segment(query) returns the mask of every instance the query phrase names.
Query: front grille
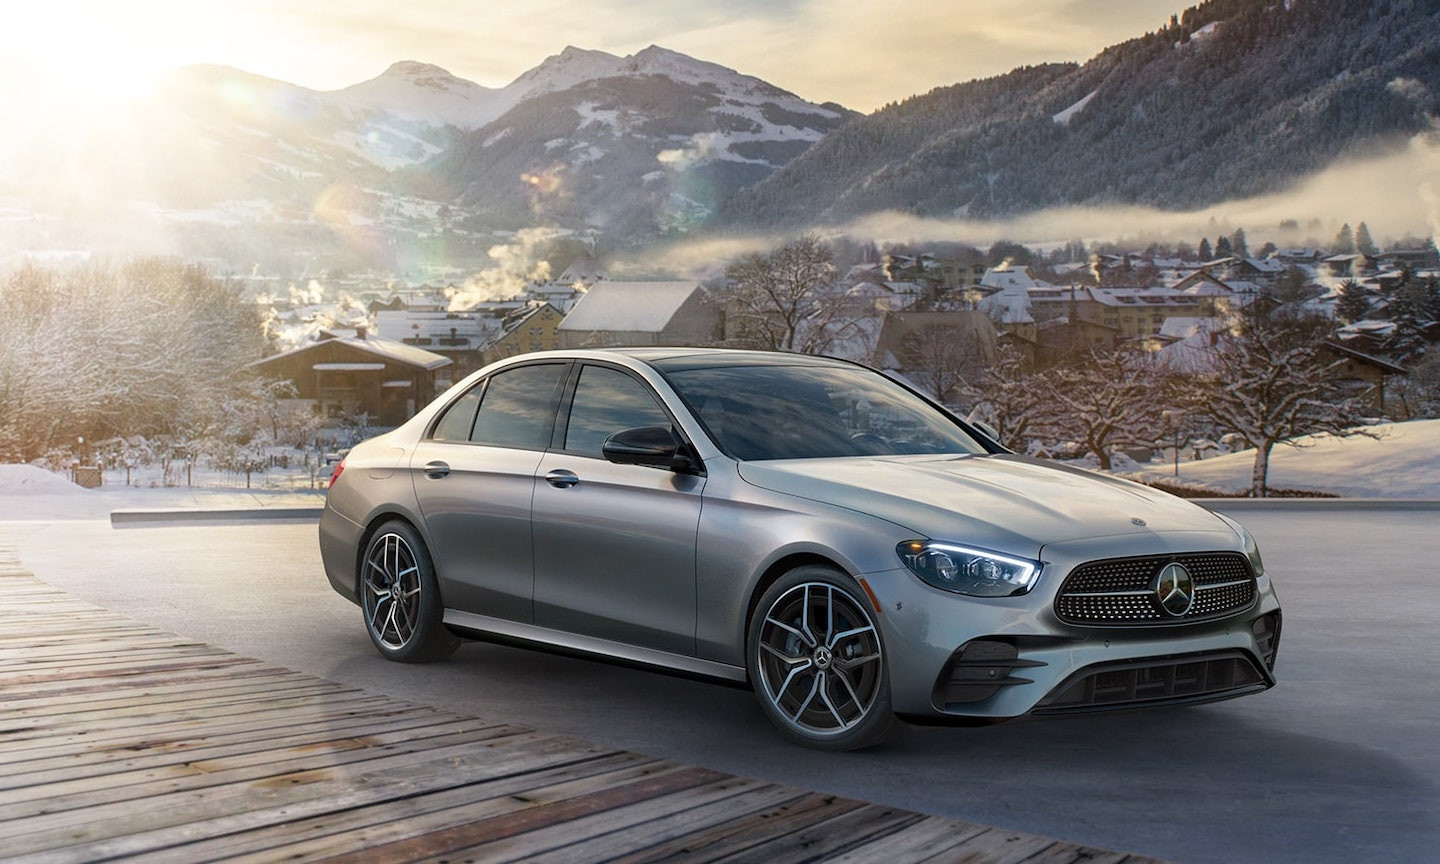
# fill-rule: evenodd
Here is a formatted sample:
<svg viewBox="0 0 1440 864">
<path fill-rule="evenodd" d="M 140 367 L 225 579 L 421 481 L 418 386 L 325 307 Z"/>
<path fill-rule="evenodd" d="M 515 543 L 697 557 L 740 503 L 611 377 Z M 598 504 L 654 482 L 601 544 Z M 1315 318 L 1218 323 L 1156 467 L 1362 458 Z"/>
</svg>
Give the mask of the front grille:
<svg viewBox="0 0 1440 864">
<path fill-rule="evenodd" d="M 1164 704 L 1216 701 L 1266 689 L 1272 684 L 1247 653 L 1236 650 L 1214 654 L 1180 656 L 1100 664 L 1080 670 L 1042 700 L 1033 712 L 1038 714 L 1080 712 Z"/>
<path fill-rule="evenodd" d="M 1148 626 L 1192 623 L 1231 615 L 1249 608 L 1256 600 L 1256 580 L 1246 556 L 1240 553 L 1214 552 L 1100 560 L 1083 564 L 1075 568 L 1063 584 L 1055 602 L 1055 613 L 1065 623 L 1090 626 Z M 1155 589 L 1155 582 L 1161 570 L 1171 563 L 1182 564 L 1194 580 L 1195 590 L 1193 602 L 1188 610 L 1177 617 L 1166 611 Z"/>
</svg>

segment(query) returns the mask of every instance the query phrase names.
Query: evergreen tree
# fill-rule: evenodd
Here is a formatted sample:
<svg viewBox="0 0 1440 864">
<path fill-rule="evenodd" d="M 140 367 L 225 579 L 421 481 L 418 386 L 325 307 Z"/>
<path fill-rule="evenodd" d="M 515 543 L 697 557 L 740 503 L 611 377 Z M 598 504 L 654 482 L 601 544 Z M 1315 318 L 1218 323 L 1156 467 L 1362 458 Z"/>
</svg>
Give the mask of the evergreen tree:
<svg viewBox="0 0 1440 864">
<path fill-rule="evenodd" d="M 1217 238 L 1214 250 L 1216 257 L 1222 258 L 1226 257 L 1230 257 L 1233 253 L 1231 242 L 1228 237 L 1222 235 Z"/>
<path fill-rule="evenodd" d="M 1346 222 L 1337 234 L 1331 249 L 1332 253 L 1339 255 L 1353 254 L 1356 250 L 1356 241 L 1350 225 Z"/>
<path fill-rule="evenodd" d="M 1339 286 L 1339 294 L 1336 307 L 1336 314 L 1339 319 L 1347 324 L 1352 324 L 1365 319 L 1369 315 L 1370 309 L 1369 291 L 1354 279 L 1347 279 Z"/>
<path fill-rule="evenodd" d="M 1425 285 L 1406 267 L 1399 281 L 1381 291 L 1385 302 L 1384 317 L 1396 325 L 1383 341 L 1382 346 L 1386 352 L 1398 362 L 1403 364 L 1416 359 L 1425 353 L 1426 342 L 1423 336 L 1420 303 Z"/>
<path fill-rule="evenodd" d="M 1209 261 L 1213 259 L 1214 255 L 1208 238 L 1202 238 L 1198 247 L 1198 255 L 1201 261 Z"/>
<path fill-rule="evenodd" d="M 1379 250 L 1377 246 L 1374 242 L 1366 223 L 1362 221 L 1358 225 L 1355 232 L 1354 242 L 1356 251 L 1369 256 L 1374 256 L 1378 254 Z"/>
<path fill-rule="evenodd" d="M 1232 248 L 1232 253 L 1236 256 L 1243 259 L 1248 258 L 1250 254 L 1248 248 L 1246 235 L 1243 228 L 1237 228 L 1230 238 L 1230 244 Z"/>
</svg>

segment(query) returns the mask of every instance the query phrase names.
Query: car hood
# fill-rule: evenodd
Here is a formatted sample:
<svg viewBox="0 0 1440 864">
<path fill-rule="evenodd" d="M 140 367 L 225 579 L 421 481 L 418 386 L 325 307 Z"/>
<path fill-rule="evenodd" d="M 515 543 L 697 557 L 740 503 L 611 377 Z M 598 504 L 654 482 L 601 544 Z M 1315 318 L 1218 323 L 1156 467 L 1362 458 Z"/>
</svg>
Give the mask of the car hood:
<svg viewBox="0 0 1440 864">
<path fill-rule="evenodd" d="M 974 456 L 945 455 L 760 461 L 739 463 L 739 473 L 746 482 L 762 488 L 859 511 L 896 523 L 923 537 L 969 543 L 1034 555 L 1045 545 L 1098 537 L 1204 531 L 1235 535 L 1220 518 L 1184 500 L 1135 483 L 1014 455 Z"/>
</svg>

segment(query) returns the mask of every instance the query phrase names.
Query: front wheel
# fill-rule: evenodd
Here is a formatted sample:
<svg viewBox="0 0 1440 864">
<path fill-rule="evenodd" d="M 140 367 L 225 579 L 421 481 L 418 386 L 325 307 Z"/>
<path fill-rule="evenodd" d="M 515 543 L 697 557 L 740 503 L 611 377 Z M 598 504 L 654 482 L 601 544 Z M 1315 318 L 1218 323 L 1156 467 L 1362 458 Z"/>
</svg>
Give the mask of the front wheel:
<svg viewBox="0 0 1440 864">
<path fill-rule="evenodd" d="M 458 648 L 459 640 L 443 625 L 443 609 L 433 565 L 423 541 L 411 525 L 392 520 L 381 526 L 370 539 L 360 566 L 360 589 L 363 614 L 369 636 L 383 657 L 400 662 L 428 662 L 447 658 Z"/>
<path fill-rule="evenodd" d="M 792 740 L 810 747 L 832 750 L 853 750 L 878 744 L 891 736 L 899 724 L 892 712 L 888 671 L 881 634 L 866 604 L 856 596 L 853 583 L 826 567 L 808 565 L 792 570 L 764 592 L 748 631 L 747 654 L 751 679 L 760 705 L 771 721 Z"/>
</svg>

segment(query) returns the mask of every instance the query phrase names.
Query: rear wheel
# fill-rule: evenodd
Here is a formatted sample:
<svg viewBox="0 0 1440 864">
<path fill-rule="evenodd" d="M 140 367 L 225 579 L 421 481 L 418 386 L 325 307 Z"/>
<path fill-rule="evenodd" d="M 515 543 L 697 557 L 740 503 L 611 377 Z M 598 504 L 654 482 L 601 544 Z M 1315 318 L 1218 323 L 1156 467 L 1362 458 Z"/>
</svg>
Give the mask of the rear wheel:
<svg viewBox="0 0 1440 864">
<path fill-rule="evenodd" d="M 458 648 L 459 640 L 443 625 L 443 608 L 431 559 L 422 540 L 411 525 L 399 521 L 390 521 L 381 526 L 368 543 L 360 567 L 360 591 L 364 618 L 369 636 L 383 657 L 400 662 L 428 662 L 447 658 Z"/>
<path fill-rule="evenodd" d="M 832 750 L 850 750 L 876 745 L 891 736 L 899 725 L 892 712 L 888 671 L 882 638 L 867 604 L 858 598 L 852 582 L 829 568 L 807 564 L 789 572 L 764 593 L 748 631 L 747 652 L 752 682 L 762 708 L 774 724 L 791 739 L 808 746 Z"/>
</svg>

